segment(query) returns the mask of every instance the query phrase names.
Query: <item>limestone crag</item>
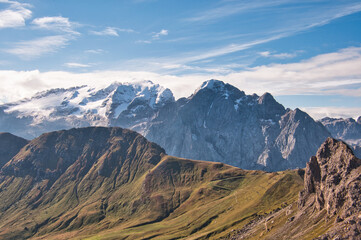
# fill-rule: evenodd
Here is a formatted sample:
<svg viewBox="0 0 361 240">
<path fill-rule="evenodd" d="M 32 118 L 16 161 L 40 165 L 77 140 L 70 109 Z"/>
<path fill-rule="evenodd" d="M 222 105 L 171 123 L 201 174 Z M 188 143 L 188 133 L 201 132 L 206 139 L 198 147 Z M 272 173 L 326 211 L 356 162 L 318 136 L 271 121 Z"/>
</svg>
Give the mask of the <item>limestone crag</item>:
<svg viewBox="0 0 361 240">
<path fill-rule="evenodd" d="M 204 83 L 188 98 L 184 98 L 161 109 L 157 115 L 149 122 L 144 135 L 150 140 L 155 142 L 164 147 L 168 154 L 188 158 L 222 162 L 246 169 L 261 169 L 271 171 L 283 170 L 290 168 L 305 167 L 307 159 L 314 155 L 319 147 L 330 134 L 321 124 L 316 122 L 307 114 L 298 109 L 292 110 L 286 109 L 273 98 L 271 94 L 266 93 L 261 96 L 255 94 L 248 95 L 231 85 L 215 80 L 211 80 Z"/>
<path fill-rule="evenodd" d="M 299 204 L 300 212 L 305 207 L 309 208 L 313 206 L 319 211 L 325 209 L 329 217 L 337 216 L 335 226 L 328 232 L 319 238 L 320 239 L 348 239 L 353 239 L 361 233 L 361 216 L 359 215 L 361 211 L 361 159 L 356 158 L 351 150 L 344 142 L 328 138 L 318 151 L 316 156 L 312 157 L 306 168 L 304 186 L 304 190 L 300 193 Z"/>
</svg>

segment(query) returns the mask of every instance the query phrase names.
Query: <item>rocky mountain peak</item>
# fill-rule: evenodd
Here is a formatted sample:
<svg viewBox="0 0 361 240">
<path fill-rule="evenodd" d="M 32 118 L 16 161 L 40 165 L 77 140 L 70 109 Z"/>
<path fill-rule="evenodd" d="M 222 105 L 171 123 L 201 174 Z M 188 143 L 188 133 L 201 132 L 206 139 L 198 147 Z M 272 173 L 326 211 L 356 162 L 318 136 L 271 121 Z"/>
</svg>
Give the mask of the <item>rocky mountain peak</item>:
<svg viewBox="0 0 361 240">
<path fill-rule="evenodd" d="M 357 119 L 357 123 L 361 124 L 361 117 L 360 115 Z"/>
<path fill-rule="evenodd" d="M 267 92 L 265 93 L 260 97 L 259 98 L 258 102 L 259 104 L 272 103 L 276 103 L 276 101 L 270 93 Z"/>
<path fill-rule="evenodd" d="M 304 190 L 300 192 L 299 205 L 300 209 L 313 206 L 320 211 L 325 208 L 330 217 L 337 215 L 337 221 L 340 222 L 349 219 L 344 222 L 349 222 L 361 211 L 361 159 L 356 158 L 351 149 L 344 142 L 336 140 L 332 138 L 328 138 L 321 146 L 317 152 L 316 156 L 312 157 L 306 168 L 304 180 Z M 355 225 L 358 220 L 353 219 Z"/>
<path fill-rule="evenodd" d="M 199 90 L 201 89 L 205 89 L 205 88 L 213 90 L 223 90 L 226 84 L 222 81 L 214 79 L 210 79 L 212 80 L 208 80 L 204 82 L 203 82 L 199 89 Z"/>
<path fill-rule="evenodd" d="M 161 155 L 165 153 L 163 149 L 157 145 L 148 141 L 141 135 L 133 131 L 116 127 L 111 128 L 99 127 L 90 127 L 86 128 L 82 128 L 58 131 L 44 134 L 30 142 L 17 153 L 1 170 L 2 174 L 22 177 L 29 175 L 38 180 L 45 179 L 55 180 L 64 173 L 74 178 L 87 174 L 94 175 L 108 175 L 125 164 L 132 166 L 140 171 L 146 171 L 148 166 L 152 166 L 160 161 Z"/>
<path fill-rule="evenodd" d="M 246 96 L 244 92 L 229 84 L 219 80 L 212 79 L 204 82 L 202 84 L 199 88 L 197 88 L 193 95 L 195 95 L 202 92 L 206 90 L 209 90 L 218 95 L 222 95 L 226 100 L 231 96 L 229 95 L 234 95 L 237 97 L 241 97 Z"/>
<path fill-rule="evenodd" d="M 262 96 L 258 98 L 258 103 L 260 106 L 260 111 L 261 111 L 264 118 L 267 119 L 274 119 L 275 117 L 277 118 L 285 113 L 285 109 L 283 105 L 277 102 L 274 98 L 270 93 L 267 92 L 262 95 Z"/>
</svg>

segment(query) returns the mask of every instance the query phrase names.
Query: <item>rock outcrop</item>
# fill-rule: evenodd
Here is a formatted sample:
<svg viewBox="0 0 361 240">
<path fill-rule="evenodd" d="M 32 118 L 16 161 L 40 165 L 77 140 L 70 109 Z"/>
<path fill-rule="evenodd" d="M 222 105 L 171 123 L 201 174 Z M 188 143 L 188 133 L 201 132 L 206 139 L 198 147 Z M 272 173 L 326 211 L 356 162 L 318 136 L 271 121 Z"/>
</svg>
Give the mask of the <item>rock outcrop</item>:
<svg viewBox="0 0 361 240">
<path fill-rule="evenodd" d="M 318 239 L 356 239 L 361 233 L 361 159 L 356 158 L 351 150 L 344 142 L 328 138 L 318 151 L 316 156 L 312 157 L 306 168 L 304 182 L 304 190 L 300 193 L 299 204 L 300 212 L 305 208 L 315 207 L 319 211 L 326 210 L 329 217 L 336 217 L 336 223 L 329 231 Z"/>
<path fill-rule="evenodd" d="M 277 209 L 276 211 L 256 216 L 240 229 L 233 230 L 225 239 L 265 239 L 269 240 L 278 239 L 295 239 L 299 240 L 308 239 L 328 240 L 355 239 L 361 239 L 361 160 L 354 156 L 351 148 L 343 142 L 329 137 L 319 148 L 316 155 L 310 159 L 305 170 L 299 168 L 298 173 L 304 177 L 303 188 L 299 193 L 299 197 L 292 203 L 284 203 L 282 208 Z"/>
</svg>

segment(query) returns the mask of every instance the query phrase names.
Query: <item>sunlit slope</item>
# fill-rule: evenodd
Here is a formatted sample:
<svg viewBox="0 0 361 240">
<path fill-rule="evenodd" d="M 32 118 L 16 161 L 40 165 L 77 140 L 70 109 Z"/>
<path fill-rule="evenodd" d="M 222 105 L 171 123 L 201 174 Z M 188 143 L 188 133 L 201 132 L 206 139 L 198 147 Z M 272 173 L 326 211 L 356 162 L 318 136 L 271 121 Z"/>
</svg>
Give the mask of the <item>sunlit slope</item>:
<svg viewBox="0 0 361 240">
<path fill-rule="evenodd" d="M 133 239 L 148 238 L 161 239 L 184 238 L 190 239 L 205 238 L 216 238 L 225 235 L 234 228 L 239 228 L 254 219 L 286 206 L 296 201 L 303 182 L 297 171 L 270 173 L 258 171 L 246 171 L 220 163 L 189 160 L 177 158 L 165 155 L 164 150 L 155 144 L 149 142 L 137 133 L 119 128 L 83 128 L 45 134 L 29 143 L 11 160 L 2 168 L 0 178 L 0 238 L 11 239 L 31 238 L 36 239 Z"/>
</svg>

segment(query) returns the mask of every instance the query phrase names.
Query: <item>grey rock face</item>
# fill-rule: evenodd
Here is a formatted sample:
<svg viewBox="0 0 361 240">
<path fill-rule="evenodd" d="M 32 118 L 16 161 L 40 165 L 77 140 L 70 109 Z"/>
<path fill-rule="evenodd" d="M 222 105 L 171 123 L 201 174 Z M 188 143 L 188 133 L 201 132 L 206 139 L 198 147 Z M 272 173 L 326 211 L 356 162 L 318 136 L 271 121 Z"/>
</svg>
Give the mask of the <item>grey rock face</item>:
<svg viewBox="0 0 361 240">
<path fill-rule="evenodd" d="M 148 139 L 157 143 L 166 149 L 168 154 L 186 158 L 218 161 L 246 169 L 260 169 L 274 171 L 290 168 L 305 167 L 307 161 L 317 150 L 320 145 L 329 135 L 325 128 L 299 109 L 294 110 L 286 109 L 273 98 L 268 92 L 261 96 L 253 95 L 248 95 L 232 86 L 216 80 L 211 80 L 204 83 L 193 95 L 186 99 L 180 99 L 175 103 L 170 104 L 161 110 L 149 124 L 144 134 Z"/>
<path fill-rule="evenodd" d="M 356 156 L 361 157 L 360 148 L 361 150 L 361 117 L 358 117 L 357 121 L 351 118 L 344 119 L 342 118 L 331 118 L 327 117 L 320 120 L 320 122 L 324 125 L 334 138 L 340 139 L 344 141 L 352 147 L 354 152 Z"/>
<path fill-rule="evenodd" d="M 168 154 L 180 157 L 222 162 L 246 169 L 261 169 L 271 171 L 283 170 L 289 168 L 305 167 L 308 159 L 315 154 L 318 148 L 330 134 L 322 124 L 314 121 L 310 116 L 298 109 L 294 110 L 286 109 L 273 98 L 271 94 L 266 93 L 261 96 L 255 94 L 249 95 L 230 85 L 217 80 L 210 80 L 205 82 L 189 97 L 175 101 L 171 91 L 149 82 L 138 85 L 132 85 L 114 84 L 105 89 L 95 90 L 85 86 L 64 90 L 56 90 L 37 95 L 35 99 L 31 99 L 20 103 L 3 106 L 0 115 L 0 130 L 7 128 L 19 130 L 14 133 L 24 136 L 23 132 L 29 135 L 38 135 L 44 132 L 65 128 L 89 126 L 118 126 L 135 130 L 164 148 Z M 34 103 L 38 102 L 43 103 L 50 95 L 53 99 L 57 99 L 53 105 L 43 104 L 43 109 L 49 112 L 48 116 L 35 111 L 27 105 L 29 101 Z"/>
</svg>

